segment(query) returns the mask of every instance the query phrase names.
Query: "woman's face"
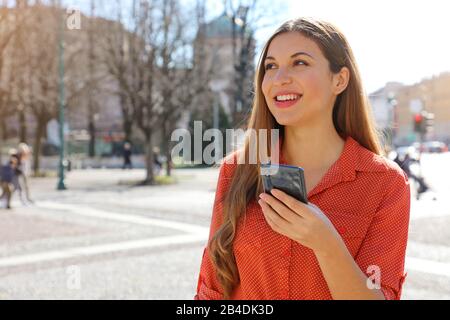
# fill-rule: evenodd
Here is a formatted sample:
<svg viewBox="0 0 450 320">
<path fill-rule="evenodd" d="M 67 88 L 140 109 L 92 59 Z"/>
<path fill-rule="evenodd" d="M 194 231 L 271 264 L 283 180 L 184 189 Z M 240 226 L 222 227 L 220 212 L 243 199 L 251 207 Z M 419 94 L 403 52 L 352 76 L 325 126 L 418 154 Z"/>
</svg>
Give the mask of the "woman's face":
<svg viewBox="0 0 450 320">
<path fill-rule="evenodd" d="M 340 92 L 335 88 L 339 80 L 336 75 L 332 74 L 329 67 L 329 63 L 316 43 L 298 32 L 288 32 L 276 36 L 270 43 L 264 63 L 265 73 L 262 84 L 262 90 L 269 109 L 279 124 L 284 125 L 312 124 L 316 121 L 329 116 L 337 96 Z"/>
</svg>

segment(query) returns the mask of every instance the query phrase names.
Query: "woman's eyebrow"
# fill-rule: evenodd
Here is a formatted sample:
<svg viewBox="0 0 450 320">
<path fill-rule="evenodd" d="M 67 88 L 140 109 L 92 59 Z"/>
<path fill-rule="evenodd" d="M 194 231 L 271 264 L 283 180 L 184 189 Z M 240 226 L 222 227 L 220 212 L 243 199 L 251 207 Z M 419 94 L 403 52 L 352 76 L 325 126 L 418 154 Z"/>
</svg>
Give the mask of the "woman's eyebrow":
<svg viewBox="0 0 450 320">
<path fill-rule="evenodd" d="M 291 54 L 291 58 L 294 58 L 300 55 L 306 55 L 313 59 L 314 59 L 313 56 L 307 53 L 302 51 L 303 52 L 297 52 L 292 55 Z M 271 56 L 268 56 L 264 59 L 267 60 L 276 60 L 275 58 Z"/>
</svg>

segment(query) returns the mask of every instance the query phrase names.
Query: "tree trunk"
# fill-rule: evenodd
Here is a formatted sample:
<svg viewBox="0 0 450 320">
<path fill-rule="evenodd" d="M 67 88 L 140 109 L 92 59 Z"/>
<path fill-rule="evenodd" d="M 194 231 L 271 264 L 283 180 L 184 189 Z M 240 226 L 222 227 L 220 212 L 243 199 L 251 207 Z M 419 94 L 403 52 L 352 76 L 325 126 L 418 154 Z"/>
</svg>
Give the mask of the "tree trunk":
<svg viewBox="0 0 450 320">
<path fill-rule="evenodd" d="M 5 117 L 3 117 L 1 118 L 0 127 L 1 136 L 0 138 L 5 141 L 9 138 L 8 132 L 7 125 Z"/>
<path fill-rule="evenodd" d="M 123 128 L 125 137 L 125 141 L 131 142 L 132 123 L 133 122 L 124 117 L 123 121 Z"/>
<path fill-rule="evenodd" d="M 169 141 L 166 155 L 166 160 L 167 158 L 166 167 L 166 174 L 169 178 L 171 175 L 171 169 L 172 164 L 171 153 L 171 146 Z"/>
<path fill-rule="evenodd" d="M 90 115 L 89 119 L 88 130 L 90 135 L 89 146 L 89 157 L 91 157 L 91 158 L 96 156 L 95 143 L 96 145 L 96 132 L 94 120 L 92 115 Z"/>
<path fill-rule="evenodd" d="M 93 22 L 95 11 L 95 4 L 94 0 L 90 0 L 90 9 L 91 9 L 89 22 L 88 35 L 88 42 L 89 60 L 88 65 L 89 71 L 88 108 L 88 129 L 90 137 L 89 144 L 89 157 L 92 158 L 96 156 L 95 143 L 96 145 L 96 132 L 94 114 L 95 114 L 93 96 L 94 88 L 97 84 L 94 81 L 94 65 L 95 61 L 94 46 L 94 27 Z"/>
<path fill-rule="evenodd" d="M 170 137 L 167 137 L 167 124 L 168 120 L 167 118 L 163 120 L 162 127 L 162 133 L 163 141 L 164 139 L 162 146 L 163 146 L 162 155 L 163 153 L 166 157 L 166 176 L 170 177 L 171 173 L 171 165 L 170 167 L 171 159 L 171 152 Z"/>
<path fill-rule="evenodd" d="M 20 142 L 27 143 L 27 130 L 26 119 L 24 110 L 20 110 L 19 113 L 19 122 L 20 126 L 19 131 Z"/>
<path fill-rule="evenodd" d="M 122 123 L 125 136 L 125 141 L 131 142 L 131 137 L 132 127 L 133 123 L 131 118 L 129 115 L 126 103 L 126 98 L 125 96 L 122 92 L 120 95 L 120 101 L 122 113 Z"/>
<path fill-rule="evenodd" d="M 38 122 L 36 130 L 33 148 L 33 165 L 34 175 L 37 176 L 39 175 L 40 165 L 41 148 L 42 144 L 42 139 L 44 135 L 47 121 L 38 120 Z"/>
<path fill-rule="evenodd" d="M 146 161 L 146 177 L 144 183 L 146 185 L 151 185 L 155 184 L 153 168 L 154 161 L 153 150 L 153 146 L 151 138 L 151 135 L 147 135 L 145 141 Z"/>
<path fill-rule="evenodd" d="M 0 166 L 3 165 L 2 158 L 3 142 L 2 129 L 0 126 Z"/>
</svg>

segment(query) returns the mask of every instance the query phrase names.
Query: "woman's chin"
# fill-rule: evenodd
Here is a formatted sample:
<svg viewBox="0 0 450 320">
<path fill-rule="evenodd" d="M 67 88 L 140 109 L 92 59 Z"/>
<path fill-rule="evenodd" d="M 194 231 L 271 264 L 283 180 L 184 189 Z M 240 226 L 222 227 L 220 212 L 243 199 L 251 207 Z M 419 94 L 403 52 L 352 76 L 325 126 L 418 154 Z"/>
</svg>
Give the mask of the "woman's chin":
<svg viewBox="0 0 450 320">
<path fill-rule="evenodd" d="M 275 118 L 278 124 L 285 126 L 290 126 L 298 124 L 301 119 L 298 118 L 300 117 L 295 117 L 284 114 L 283 115 L 279 115 L 275 116 Z"/>
</svg>

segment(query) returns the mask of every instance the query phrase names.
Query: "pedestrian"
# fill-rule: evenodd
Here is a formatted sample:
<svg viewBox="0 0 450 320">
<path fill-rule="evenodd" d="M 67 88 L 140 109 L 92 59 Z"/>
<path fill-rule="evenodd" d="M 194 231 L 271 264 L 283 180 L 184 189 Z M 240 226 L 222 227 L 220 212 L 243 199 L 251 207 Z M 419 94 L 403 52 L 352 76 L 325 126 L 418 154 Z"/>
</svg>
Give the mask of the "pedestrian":
<svg viewBox="0 0 450 320">
<path fill-rule="evenodd" d="M 122 169 L 127 169 L 125 168 L 132 169 L 133 167 L 131 157 L 132 154 L 131 145 L 129 142 L 125 142 L 124 144 L 123 151 L 124 163 Z"/>
<path fill-rule="evenodd" d="M 406 153 L 403 160 L 400 159 L 400 156 L 397 152 L 397 156 L 394 160 L 407 175 L 409 179 L 410 178 L 417 182 L 419 186 L 417 190 L 417 199 L 419 199 L 421 194 L 427 192 L 430 188 L 426 182 L 425 181 L 424 177 L 418 175 L 411 171 L 411 165 L 414 163 L 420 164 L 419 160 L 416 160 L 411 157 L 409 153 Z"/>
<path fill-rule="evenodd" d="M 6 201 L 6 208 L 11 210 L 11 202 L 12 194 L 14 190 L 13 179 L 14 181 L 15 171 L 17 167 L 17 160 L 15 157 L 11 157 L 7 165 L 2 166 L 0 174 L 0 177 L 2 193 L 0 197 L 3 201 L 4 197 Z"/>
<path fill-rule="evenodd" d="M 195 299 L 293 299 L 297 300 L 352 299 L 400 299 L 402 286 L 406 276 L 404 269 L 410 210 L 410 190 L 407 175 L 393 162 L 384 157 L 379 138 L 352 51 L 344 35 L 330 23 L 310 18 L 300 18 L 285 22 L 269 39 L 263 48 L 256 71 L 252 109 L 247 129 L 256 135 L 247 135 L 243 147 L 227 155 L 220 167 L 208 241 L 203 254 Z M 277 189 L 265 194 L 259 165 L 268 158 L 255 156 L 260 150 L 269 151 L 271 162 L 300 167 L 304 169 L 308 205 Z M 272 145 L 271 137 L 274 129 L 278 129 L 280 138 Z"/>
<path fill-rule="evenodd" d="M 11 156 L 17 160 L 17 165 L 15 169 L 15 173 L 13 181 L 14 189 L 19 193 L 19 197 L 22 203 L 22 204 L 26 205 L 33 202 L 30 197 L 30 192 L 28 182 L 28 177 L 30 173 L 30 166 L 31 151 L 27 144 L 23 143 L 20 143 L 17 150 L 14 149 L 10 151 Z"/>
</svg>

